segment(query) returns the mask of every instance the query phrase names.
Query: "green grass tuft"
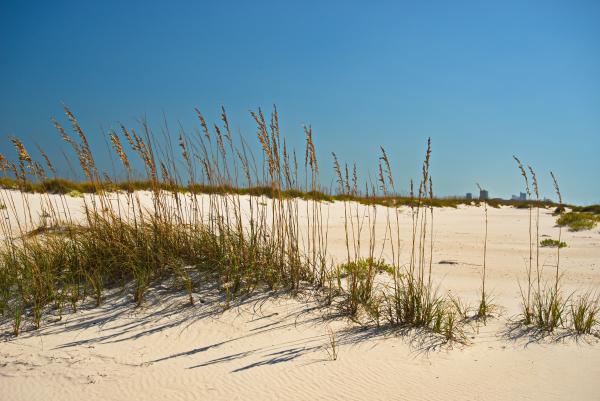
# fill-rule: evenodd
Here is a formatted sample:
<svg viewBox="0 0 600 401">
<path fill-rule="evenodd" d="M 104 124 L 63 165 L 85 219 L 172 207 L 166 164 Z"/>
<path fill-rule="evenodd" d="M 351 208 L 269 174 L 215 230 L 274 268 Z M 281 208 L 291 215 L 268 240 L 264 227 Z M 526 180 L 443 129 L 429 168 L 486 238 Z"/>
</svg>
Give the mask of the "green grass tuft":
<svg viewBox="0 0 600 401">
<path fill-rule="evenodd" d="M 600 314 L 600 304 L 598 296 L 594 297 L 591 293 L 587 293 L 573 302 L 570 308 L 572 326 L 576 333 L 581 334 L 593 334 L 593 329 L 598 323 L 598 317 Z"/>
</svg>

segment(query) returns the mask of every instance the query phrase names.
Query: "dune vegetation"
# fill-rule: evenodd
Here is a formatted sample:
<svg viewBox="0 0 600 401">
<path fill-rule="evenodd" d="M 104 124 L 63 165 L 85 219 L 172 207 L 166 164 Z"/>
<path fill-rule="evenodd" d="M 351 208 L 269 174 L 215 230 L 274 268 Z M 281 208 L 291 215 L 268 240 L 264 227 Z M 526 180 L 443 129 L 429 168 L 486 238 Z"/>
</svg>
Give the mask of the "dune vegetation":
<svg viewBox="0 0 600 401">
<path fill-rule="evenodd" d="M 557 220 L 557 224 L 562 227 L 568 227 L 570 231 L 575 231 L 590 230 L 595 228 L 597 224 L 600 220 L 600 216 L 597 214 L 583 211 L 579 212 L 575 211 L 571 211 L 560 215 Z"/>
<path fill-rule="evenodd" d="M 39 329 L 48 313 L 60 316 L 91 300 L 99 306 L 107 289 L 120 288 L 131 297 L 134 306 L 142 306 L 148 290 L 160 282 L 188 295 L 190 307 L 195 304 L 194 291 L 207 283 L 215 286 L 224 295 L 224 309 L 240 297 L 253 292 L 281 289 L 296 293 L 309 289 L 319 294 L 324 305 L 334 306 L 356 321 L 427 331 L 447 341 L 465 342 L 468 322 L 492 317 L 495 309 L 486 292 L 486 241 L 482 250 L 483 262 L 480 303 L 474 310 L 463 307 L 461 300 L 438 292 L 432 277 L 433 231 L 435 207 L 472 203 L 483 206 L 482 224 L 487 228 L 487 206 L 509 205 L 529 209 L 529 262 L 523 287 L 522 324 L 550 332 L 560 327 L 580 333 L 596 333 L 599 301 L 591 293 L 576 299 L 561 292 L 559 266 L 561 247 L 557 247 L 555 281 L 541 282 L 539 252 L 539 209 L 563 204 L 558 184 L 553 176 L 559 204 L 540 202 L 535 172 L 516 159 L 531 199 L 529 181 L 531 177 L 536 199 L 525 202 L 477 201 L 435 198 L 431 170 L 431 140 L 426 144 L 420 178 L 410 184 L 410 194 L 400 197 L 392 162 L 382 146 L 376 179 L 361 179 L 355 164 L 344 163 L 332 152 L 332 160 L 337 186 L 332 195 L 321 187 L 320 174 L 323 165 L 317 160 L 311 127 L 305 127 L 305 147 L 299 156 L 280 135 L 277 109 L 267 118 L 260 109 L 252 113 L 261 154 L 256 157 L 244 138 L 234 139 L 225 109 L 212 129 L 198 109 L 199 134 L 181 131 L 176 139 L 159 142 L 145 122 L 139 131 L 121 125 L 119 131 L 111 131 L 108 138 L 125 179 L 118 180 L 98 168 L 86 135 L 73 113 L 65 106 L 65 113 L 74 134 L 69 134 L 60 122 L 52 120 L 60 136 L 70 147 L 86 180 L 77 183 L 60 178 L 51 159 L 38 147 L 41 162 L 36 161 L 20 139 L 11 137 L 17 156 L 14 162 L 0 155 L 2 216 L 1 223 L 3 242 L 0 248 L 0 314 L 12 321 L 13 335 L 18 335 L 27 321 Z M 343 203 L 346 258 L 335 265 L 328 252 L 328 223 L 324 209 L 330 201 Z M 70 197 L 83 197 L 85 220 L 74 219 L 68 206 Z M 402 231 L 399 222 L 400 205 L 407 207 L 411 217 L 411 229 Z M 30 202 L 33 193 L 42 194 L 42 216 L 34 218 Z M 134 179 L 134 157 L 141 161 L 146 176 L 143 180 Z M 374 226 L 383 220 L 387 228 L 384 237 L 376 236 Z M 401 242 L 408 245 L 408 263 L 400 263 Z M 149 191 L 152 207 L 143 206 L 141 191 Z M 388 261 L 380 258 L 385 248 L 393 256 Z M 10 223 L 23 210 L 24 220 Z M 332 350 L 336 340 L 332 333 Z M 369 206 L 359 210 L 358 204 Z"/>
</svg>

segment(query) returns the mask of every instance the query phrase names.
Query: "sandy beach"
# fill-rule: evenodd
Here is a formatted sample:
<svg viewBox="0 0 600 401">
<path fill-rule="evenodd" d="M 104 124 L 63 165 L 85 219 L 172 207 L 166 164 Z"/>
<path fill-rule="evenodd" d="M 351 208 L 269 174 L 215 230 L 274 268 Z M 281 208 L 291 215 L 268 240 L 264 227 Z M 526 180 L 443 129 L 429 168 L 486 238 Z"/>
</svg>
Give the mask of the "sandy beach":
<svg viewBox="0 0 600 401">
<path fill-rule="evenodd" d="M 528 258 L 528 209 L 489 208 L 488 269 L 488 287 L 498 311 L 487 323 L 473 322 L 465 328 L 468 343 L 442 343 L 434 337 L 409 330 L 359 323 L 318 302 L 318 293 L 309 287 L 295 295 L 284 291 L 260 291 L 237 300 L 225 311 L 220 294 L 209 284 L 194 291 L 195 305 L 189 307 L 186 296 L 161 285 L 151 287 L 144 306 L 136 308 L 130 295 L 113 289 L 99 308 L 90 301 L 83 304 L 76 313 L 66 312 L 61 320 L 49 314 L 38 331 L 27 323 L 19 337 L 10 336 L 10 321 L 2 321 L 0 348 L 0 387 L 3 400 L 59 399 L 64 400 L 138 400 L 161 399 L 186 400 L 367 400 L 599 400 L 600 340 L 592 336 L 577 337 L 560 331 L 540 338 L 513 325 L 520 308 L 519 280 L 523 284 Z M 483 250 L 483 207 L 472 206 L 434 209 L 433 277 L 440 293 L 452 293 L 473 307 L 478 298 Z M 563 230 L 563 240 L 569 245 L 561 251 L 562 286 L 567 293 L 598 290 L 600 283 L 600 234 L 597 229 L 573 233 Z M 335 260 L 345 258 L 343 202 L 327 203 L 329 250 Z M 556 238 L 557 230 L 552 210 L 541 210 L 540 237 Z M 552 278 L 556 249 L 541 248 L 540 260 L 544 267 L 543 277 Z M 67 198 L 74 218 L 82 218 L 83 199 Z M 41 210 L 42 196 L 29 194 L 30 210 Z M 409 208 L 401 208 L 401 227 L 408 229 Z M 337 341 L 337 360 L 331 360 L 330 332 Z M 407 244 L 401 244 L 401 260 L 405 257 Z M 385 227 L 383 218 L 377 230 L 383 232 Z M 141 194 L 147 203 L 151 196 Z"/>
<path fill-rule="evenodd" d="M 0 0 L 0 401 L 475 401 L 600 401 L 600 1 L 301 1 L 61 1 L 31 2 Z"/>
</svg>

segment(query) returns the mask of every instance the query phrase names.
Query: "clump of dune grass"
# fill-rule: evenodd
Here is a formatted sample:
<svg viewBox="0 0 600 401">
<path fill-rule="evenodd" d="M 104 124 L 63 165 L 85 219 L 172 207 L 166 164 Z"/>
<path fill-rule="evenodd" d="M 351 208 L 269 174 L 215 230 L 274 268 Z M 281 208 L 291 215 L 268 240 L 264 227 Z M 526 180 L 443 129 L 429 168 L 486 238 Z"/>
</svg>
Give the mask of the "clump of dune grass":
<svg viewBox="0 0 600 401">
<path fill-rule="evenodd" d="M 564 297 L 561 288 L 548 285 L 543 288 L 540 292 L 536 291 L 534 294 L 533 305 L 533 316 L 532 321 L 535 327 L 543 331 L 552 332 L 560 326 L 564 325 L 569 299 Z"/>
<path fill-rule="evenodd" d="M 585 212 L 570 212 L 559 215 L 557 219 L 557 224 L 561 227 L 568 227 L 570 231 L 581 231 L 594 229 L 600 220 L 599 216 L 591 213 Z"/>
<path fill-rule="evenodd" d="M 564 325 L 567 307 L 570 297 L 565 296 L 560 285 L 560 280 L 561 276 L 559 272 L 560 266 L 560 245 L 557 248 L 556 265 L 554 283 L 546 283 L 542 288 L 539 277 L 537 290 L 534 294 L 533 307 L 533 317 L 532 322 L 537 328 L 548 332 L 552 332 L 560 326 Z M 553 172 L 550 172 L 555 191 L 561 204 L 562 204 L 562 196 L 558 182 Z M 562 229 L 559 225 L 558 242 L 560 244 L 562 236 Z"/>
<path fill-rule="evenodd" d="M 36 328 L 41 325 L 44 314 L 51 304 L 61 315 L 66 304 L 74 311 L 89 297 L 97 306 L 102 303 L 104 290 L 113 287 L 131 288 L 132 302 L 141 307 L 150 286 L 167 280 L 188 293 L 190 305 L 194 303 L 193 293 L 200 277 L 215 281 L 226 296 L 226 302 L 262 287 L 296 289 L 301 281 L 315 282 L 324 278 L 324 236 L 319 212 L 312 216 L 312 233 L 318 233 L 310 262 L 301 249 L 298 228 L 298 199 L 284 194 L 298 186 L 297 161 L 280 138 L 276 109 L 268 123 L 261 110 L 254 114 L 265 163 L 264 174 L 260 177 L 245 143 L 234 143 L 225 111 L 221 114 L 222 126 L 210 131 L 202 115 L 198 115 L 203 134 L 193 140 L 182 132 L 178 142 L 187 175 L 187 187 L 200 185 L 220 189 L 208 194 L 208 200 L 199 198 L 196 192 L 181 193 L 182 176 L 177 169 L 171 146 L 166 151 L 157 143 L 147 124 L 143 123 L 140 134 L 121 125 L 121 135 L 114 131 L 110 133 L 111 144 L 129 178 L 124 188 L 135 188 L 131 158 L 137 155 L 145 169 L 151 192 L 152 209 L 142 206 L 138 192 L 130 191 L 116 198 L 117 205 L 111 204 L 111 179 L 98 170 L 85 133 L 69 108 L 64 109 L 75 135 L 71 136 L 58 121 L 53 120 L 60 136 L 71 148 L 95 196 L 82 199 L 85 216 L 83 221 L 73 222 L 65 196 L 81 196 L 79 189 L 65 188 L 60 181 L 55 181 L 54 195 L 43 191 L 44 226 L 36 229 L 29 202 L 31 182 L 48 182 L 46 173 L 32 158 L 20 139 L 11 138 L 19 159 L 2 172 L 11 171 L 20 191 L 16 193 L 3 190 L 2 199 L 16 216 L 20 201 L 25 211 L 25 221 L 12 228 L 4 219 L 2 223 L 4 243 L 0 250 L 0 304 L 3 314 L 13 312 L 16 335 L 22 324 L 23 311 L 30 311 Z M 261 193 L 250 198 L 250 216 L 242 210 L 241 193 L 229 193 L 226 188 L 238 188 L 245 177 L 247 187 L 268 187 L 268 197 Z M 48 226 L 65 228 L 49 231 Z M 199 160 L 200 170 L 191 161 Z M 316 170 L 314 157 L 310 169 Z M 51 161 L 45 158 L 51 170 Z"/>
<path fill-rule="evenodd" d="M 446 341 L 464 341 L 462 327 L 465 320 L 452 300 L 438 293 L 432 280 L 434 197 L 430 170 L 431 140 L 427 145 L 418 192 L 414 192 L 412 183 L 408 202 L 398 202 L 396 185 L 389 156 L 382 146 L 376 183 L 366 181 L 364 193 L 360 194 L 356 164 L 344 162 L 338 158 L 337 153 L 332 153 L 334 171 L 337 183 L 337 193 L 333 198 L 340 200 L 344 209 L 343 222 L 344 229 L 345 261 L 335 267 L 332 282 L 337 282 L 337 292 L 343 296 L 340 305 L 345 313 L 355 320 L 364 315 L 370 318 L 379 326 L 384 319 L 392 327 L 397 326 L 441 335 Z M 404 204 L 409 206 L 413 223 L 404 240 L 409 246 L 410 262 L 406 265 L 400 265 L 401 240 L 400 209 Z M 383 222 L 385 229 L 383 234 L 376 234 L 377 221 Z M 380 258 L 386 249 L 392 257 L 388 262 Z M 387 273 L 378 281 L 377 273 Z M 377 208 L 383 203 L 383 212 Z"/>
<path fill-rule="evenodd" d="M 327 353 L 330 360 L 333 361 L 337 360 L 338 356 L 338 344 L 336 336 L 334 331 L 329 327 L 327 329 L 327 334 L 329 342 L 328 346 L 326 348 Z"/>
<path fill-rule="evenodd" d="M 568 246 L 565 242 L 556 240 L 556 239 L 547 238 L 539 242 L 540 247 L 549 247 L 553 248 L 557 247 L 564 248 Z"/>
<path fill-rule="evenodd" d="M 422 167 L 422 176 L 416 196 L 411 181 L 411 209 L 410 256 L 408 266 L 401 268 L 399 263 L 400 257 L 399 222 L 398 209 L 395 213 L 395 220 L 388 214 L 386 218 L 392 253 L 395 257 L 393 281 L 393 294 L 385 297 L 388 313 L 388 318 L 391 324 L 412 328 L 428 330 L 441 335 L 448 341 L 465 341 L 462 327 L 463 321 L 454 301 L 439 294 L 432 280 L 434 213 L 432 203 L 424 201 L 433 199 L 433 182 L 430 171 L 431 142 L 429 138 Z M 382 155 L 379 167 L 379 183 L 386 193 L 388 186 L 395 193 L 395 185 L 390 160 L 382 147 Z"/>
<path fill-rule="evenodd" d="M 570 306 L 570 314 L 572 326 L 574 331 L 579 334 L 595 334 L 593 331 L 596 326 L 599 322 L 598 318 L 600 315 L 600 300 L 598 296 L 594 296 L 593 294 L 588 292 L 573 301 Z"/>
<path fill-rule="evenodd" d="M 562 226 L 559 225 L 558 240 L 554 242 L 539 242 L 539 206 L 536 205 L 535 228 L 535 256 L 536 284 L 534 288 L 532 280 L 533 264 L 533 253 L 532 207 L 529 208 L 529 261 L 527 269 L 527 287 L 524 291 L 521 287 L 522 303 L 522 311 L 521 316 L 523 324 L 531 325 L 540 330 L 551 333 L 559 327 L 565 327 L 568 308 L 571 297 L 564 294 L 560 284 L 561 279 L 560 266 L 560 253 L 562 240 Z M 556 267 L 553 281 L 543 282 L 539 257 L 541 244 L 556 244 Z M 517 157 L 513 156 L 518 165 L 520 171 L 525 183 L 528 196 L 531 196 L 528 175 L 521 161 Z M 539 201 L 539 187 L 536 173 L 532 167 L 528 166 L 534 193 Z M 562 196 L 558 182 L 554 173 L 550 172 L 556 194 L 559 200 L 559 208 L 563 205 Z"/>
</svg>

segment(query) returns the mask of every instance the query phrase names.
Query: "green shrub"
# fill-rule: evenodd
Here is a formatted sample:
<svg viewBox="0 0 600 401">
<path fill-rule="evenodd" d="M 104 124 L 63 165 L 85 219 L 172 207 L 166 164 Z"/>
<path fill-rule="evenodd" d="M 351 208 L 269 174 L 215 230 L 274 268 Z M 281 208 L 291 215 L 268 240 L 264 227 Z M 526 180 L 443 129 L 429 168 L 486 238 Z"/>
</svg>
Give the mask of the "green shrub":
<svg viewBox="0 0 600 401">
<path fill-rule="evenodd" d="M 568 246 L 565 242 L 556 240 L 548 238 L 541 241 L 540 244 L 543 247 L 556 247 L 563 248 Z"/>
<path fill-rule="evenodd" d="M 366 258 L 339 265 L 340 276 L 348 278 L 347 291 L 347 311 L 350 315 L 354 315 L 358 312 L 359 304 L 368 307 L 370 303 L 373 291 L 373 284 L 376 273 L 384 271 L 393 275 L 394 267 L 380 260 L 376 261 L 371 258 Z"/>
<path fill-rule="evenodd" d="M 590 213 L 582 212 L 569 212 L 559 216 L 557 220 L 557 224 L 562 227 L 567 226 L 570 231 L 577 231 L 590 230 L 594 228 L 597 224 L 600 219 L 600 217 Z"/>
</svg>

